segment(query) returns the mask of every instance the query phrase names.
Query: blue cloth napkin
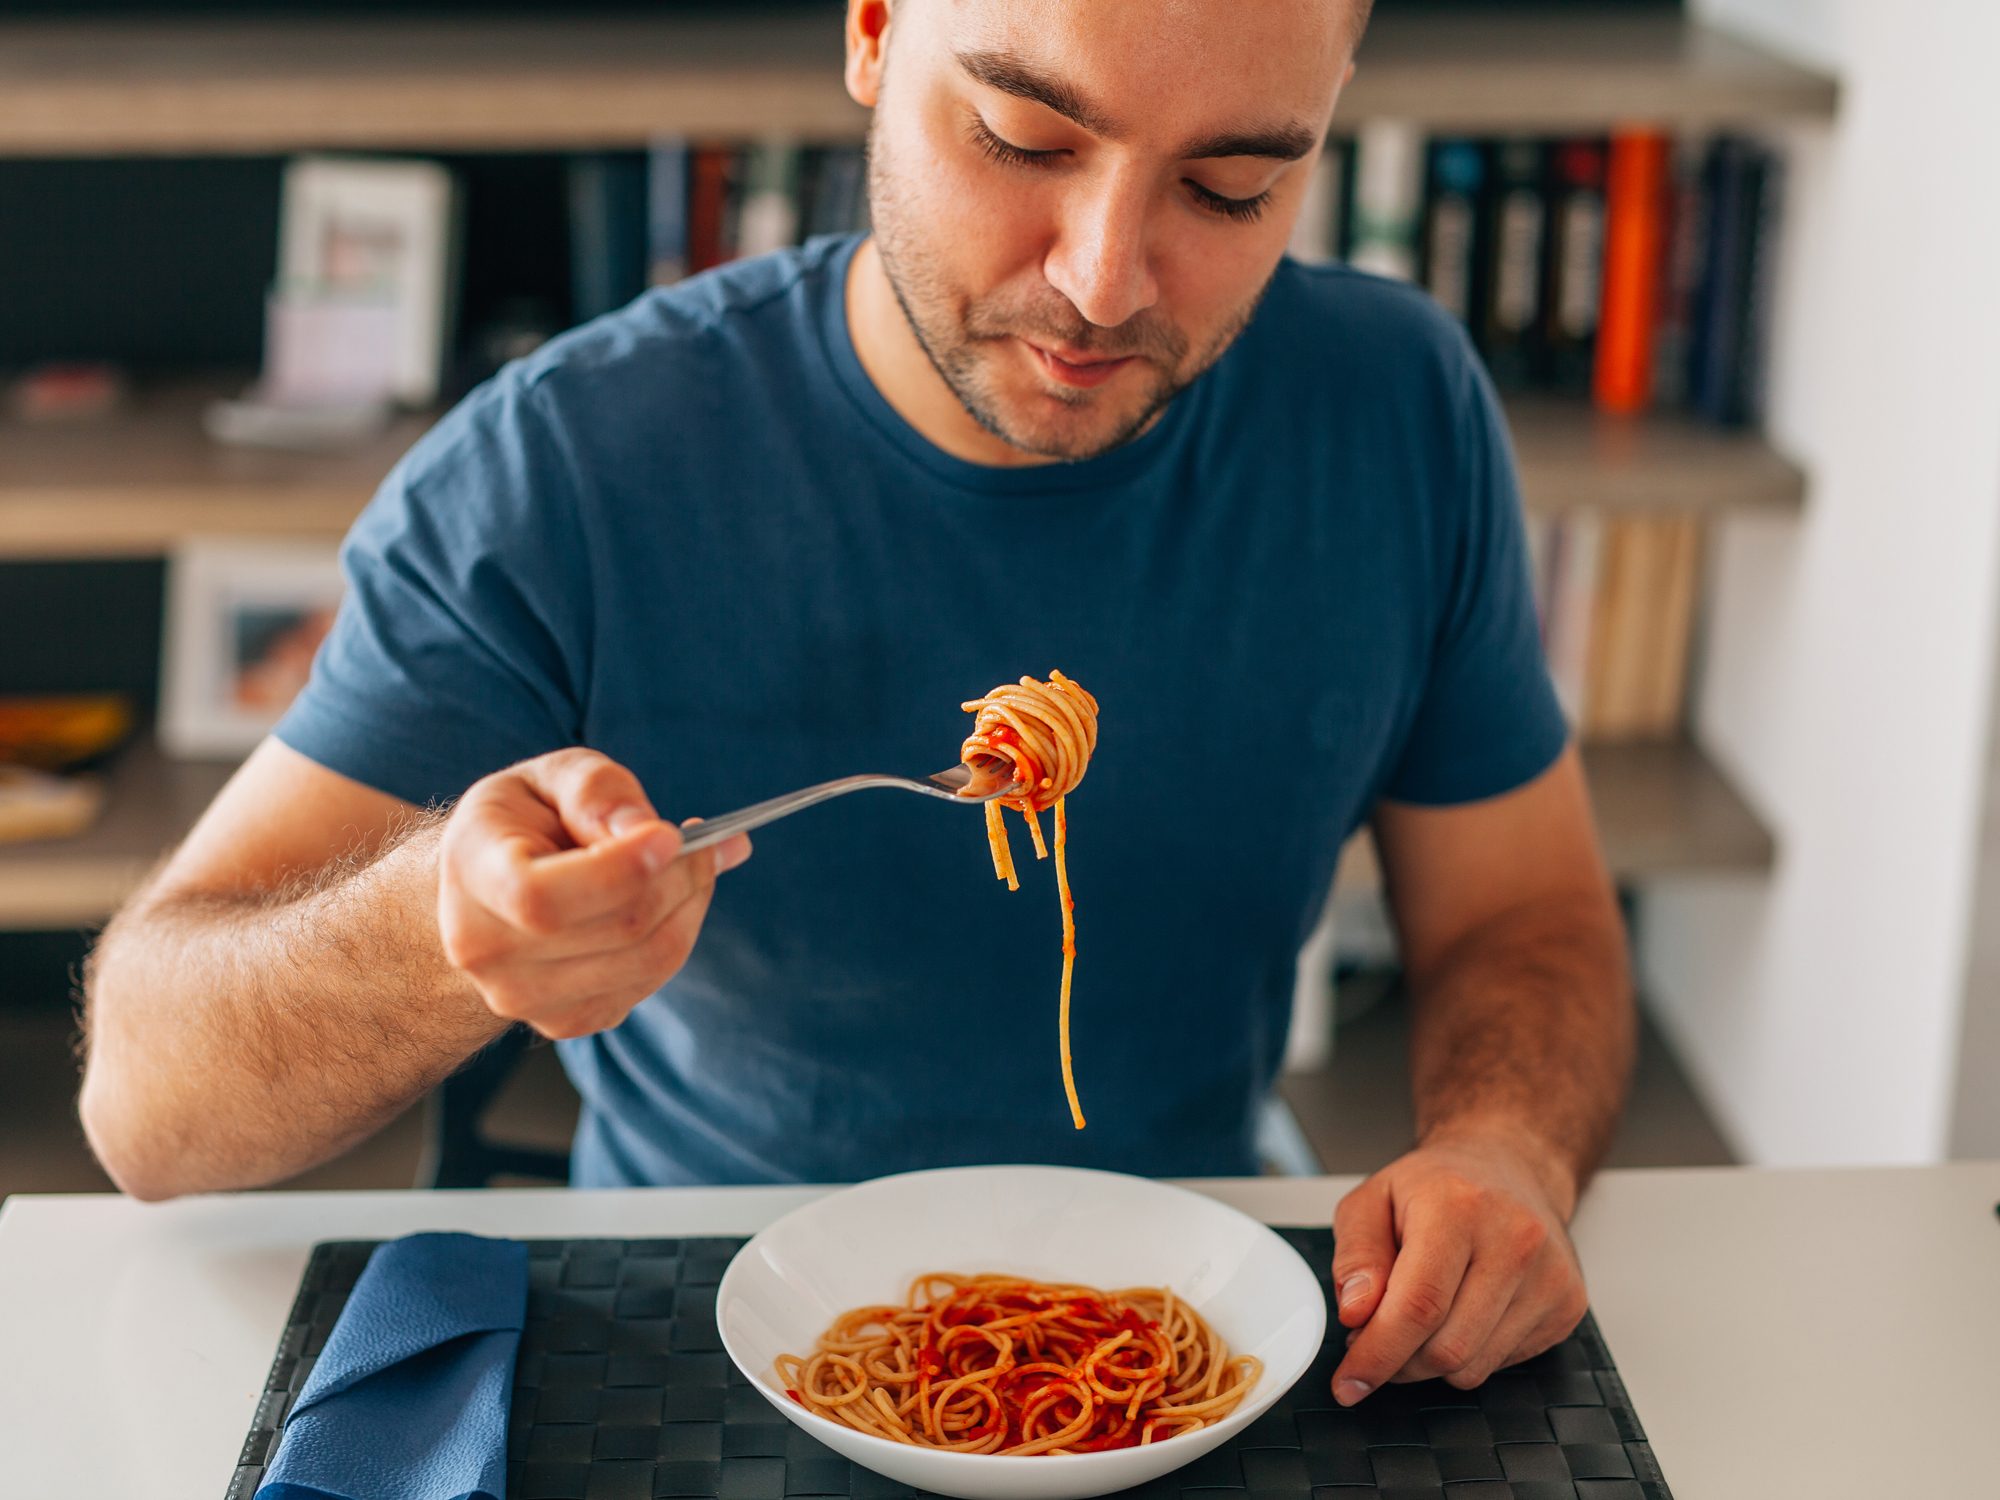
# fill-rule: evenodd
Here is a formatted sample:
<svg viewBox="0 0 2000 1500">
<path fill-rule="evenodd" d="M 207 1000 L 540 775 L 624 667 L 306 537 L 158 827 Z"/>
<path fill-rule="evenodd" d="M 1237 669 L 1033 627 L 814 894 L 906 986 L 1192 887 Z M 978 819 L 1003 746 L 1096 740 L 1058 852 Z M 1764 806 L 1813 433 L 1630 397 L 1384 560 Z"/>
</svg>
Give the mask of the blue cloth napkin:
<svg viewBox="0 0 2000 1500">
<path fill-rule="evenodd" d="M 345 1304 L 292 1409 L 255 1500 L 504 1500 L 506 1425 L 514 1365 L 526 1311 L 528 1259 L 524 1243 L 452 1233 L 425 1233 L 384 1244 L 375 1251 Z"/>
</svg>

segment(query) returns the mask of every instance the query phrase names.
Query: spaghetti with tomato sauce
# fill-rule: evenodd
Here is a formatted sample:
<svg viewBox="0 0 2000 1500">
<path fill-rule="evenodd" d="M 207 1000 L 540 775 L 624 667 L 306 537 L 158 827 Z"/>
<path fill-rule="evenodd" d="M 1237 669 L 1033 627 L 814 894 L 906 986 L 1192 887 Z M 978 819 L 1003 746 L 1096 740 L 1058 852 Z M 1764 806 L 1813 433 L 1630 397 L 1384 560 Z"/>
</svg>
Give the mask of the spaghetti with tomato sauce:
<svg viewBox="0 0 2000 1500">
<path fill-rule="evenodd" d="M 781 1354 L 774 1365 L 789 1397 L 807 1410 L 886 1440 L 958 1452 L 1015 1456 L 1085 1453 L 1145 1445 L 1210 1425 L 1231 1413 L 1261 1376 L 1262 1364 L 1253 1356 L 1235 1355 L 1200 1315 L 1166 1288 L 1139 1288 L 1107 1293 L 1081 1285 L 1043 1283 L 1008 1276 L 929 1273 L 914 1279 L 905 1305 L 858 1307 L 835 1320 L 809 1358 Z"/>
<path fill-rule="evenodd" d="M 999 686 L 980 699 L 961 704 L 963 709 L 976 715 L 973 731 L 962 744 L 961 760 L 974 773 L 962 796 L 985 796 L 1002 787 L 1009 791 L 985 803 L 986 826 L 996 875 L 1016 891 L 1020 887 L 1002 814 L 1003 807 L 1021 812 L 1028 824 L 1038 860 L 1048 858 L 1038 814 L 1053 807 L 1055 864 L 1063 926 L 1063 962 L 1059 1008 L 1059 1048 L 1065 1093 L 1076 1130 L 1086 1126 L 1074 1082 L 1069 1036 L 1071 986 L 1075 954 L 1074 906 L 1066 869 L 1066 795 L 1081 781 L 1097 742 L 1097 700 L 1075 682 L 1053 669 L 1046 684 L 1026 675 L 1016 684 Z"/>
</svg>

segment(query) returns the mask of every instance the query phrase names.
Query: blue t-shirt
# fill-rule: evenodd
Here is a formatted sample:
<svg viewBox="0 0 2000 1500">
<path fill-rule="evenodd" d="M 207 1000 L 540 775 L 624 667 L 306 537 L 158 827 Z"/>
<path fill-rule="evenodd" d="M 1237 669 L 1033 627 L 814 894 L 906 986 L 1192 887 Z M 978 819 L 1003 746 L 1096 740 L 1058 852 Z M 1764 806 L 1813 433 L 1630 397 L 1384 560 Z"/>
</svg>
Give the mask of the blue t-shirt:
<svg viewBox="0 0 2000 1500">
<path fill-rule="evenodd" d="M 1071 1127 L 1060 1083 L 1056 1028 L 1061 928 L 1053 877 L 1010 814 L 1023 890 L 995 881 L 979 813 L 892 791 L 847 796 L 760 831 L 754 859 L 722 879 L 691 961 L 615 1030 L 560 1045 L 584 1104 L 572 1164 L 579 1185 L 839 1181 L 945 1164 L 1048 1161 L 1175 1176 L 1253 1172 L 1253 1120 L 1283 1054 L 1296 952 L 1319 912 L 1340 846 L 1380 798 L 1448 805 L 1509 791 L 1548 767 L 1566 739 L 1539 646 L 1514 478 L 1501 417 L 1465 337 L 1422 293 L 1345 269 L 1280 265 L 1254 319 L 1230 350 L 1138 440 L 1087 463 L 994 469 L 948 457 L 901 420 L 864 374 L 845 327 L 843 284 L 855 241 L 825 239 L 654 291 L 510 366 L 446 417 L 394 471 L 346 541 L 347 601 L 279 738 L 320 764 L 416 804 L 453 798 L 490 771 L 561 746 L 591 745 L 635 771 L 664 817 L 711 815 L 850 772 L 928 773 L 953 763 L 969 721 L 958 705 L 1024 673 L 1066 672 L 1101 700 L 1100 747 L 1068 810 L 1077 935 L 1072 1038 L 1086 1131 Z"/>
</svg>

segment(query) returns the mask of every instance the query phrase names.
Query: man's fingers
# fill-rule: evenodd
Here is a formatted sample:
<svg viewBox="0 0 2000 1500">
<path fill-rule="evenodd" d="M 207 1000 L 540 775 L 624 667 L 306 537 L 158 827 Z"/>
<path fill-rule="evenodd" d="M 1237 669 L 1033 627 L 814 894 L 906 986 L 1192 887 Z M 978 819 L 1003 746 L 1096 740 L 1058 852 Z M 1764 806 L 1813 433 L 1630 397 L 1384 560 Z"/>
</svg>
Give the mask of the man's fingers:
<svg viewBox="0 0 2000 1500">
<path fill-rule="evenodd" d="M 658 913 L 645 910 L 649 902 L 661 911 L 677 906 L 711 875 L 712 863 L 695 860 L 678 861 L 681 836 L 673 826 L 656 820 L 639 825 L 635 831 L 581 848 L 533 856 L 518 838 L 478 843 L 457 871 L 468 895 L 520 932 L 546 937 L 631 909 L 639 932 L 649 930 Z"/>
<path fill-rule="evenodd" d="M 1472 1246 L 1467 1226 L 1447 1212 L 1430 1212 L 1426 1203 L 1409 1209 L 1403 1241 L 1378 1308 L 1354 1339 L 1332 1379 L 1335 1401 L 1350 1406 L 1394 1376 L 1446 1321 L 1469 1261 Z"/>
<path fill-rule="evenodd" d="M 1501 1344 L 1496 1336 L 1523 1282 L 1518 1267 L 1480 1255 L 1478 1248 L 1452 1300 L 1444 1322 L 1391 1378 L 1403 1382 L 1427 1380 L 1485 1366 L 1480 1378 L 1498 1365 L 1494 1355 L 1512 1347 L 1512 1341 Z"/>
<path fill-rule="evenodd" d="M 1463 1390 L 1477 1386 L 1497 1370 L 1531 1358 L 1558 1344 L 1574 1330 L 1587 1308 L 1587 1294 L 1573 1264 L 1565 1257 L 1555 1260 L 1523 1284 L 1488 1341 L 1487 1353 L 1459 1372 L 1445 1376 L 1448 1383 Z"/>
<path fill-rule="evenodd" d="M 1397 1255 L 1392 1192 L 1385 1176 L 1378 1173 L 1347 1194 L 1336 1207 L 1334 1219 L 1336 1250 L 1332 1268 L 1340 1324 L 1356 1329 L 1373 1315 L 1387 1284 Z"/>
<path fill-rule="evenodd" d="M 527 1021 L 545 1036 L 559 1039 L 589 1034 L 618 1025 L 631 1009 L 653 992 L 684 964 L 698 936 L 712 890 L 712 882 L 673 910 L 641 942 L 598 954 L 562 959 L 536 960 L 510 966 L 485 985 L 489 1006 L 502 1016 Z"/>
<path fill-rule="evenodd" d="M 573 841 L 581 845 L 627 834 L 644 824 L 658 821 L 658 816 L 634 773 L 597 751 L 574 749 L 541 756 L 512 768 L 509 774 L 518 776 L 538 797 L 554 809 Z"/>
</svg>

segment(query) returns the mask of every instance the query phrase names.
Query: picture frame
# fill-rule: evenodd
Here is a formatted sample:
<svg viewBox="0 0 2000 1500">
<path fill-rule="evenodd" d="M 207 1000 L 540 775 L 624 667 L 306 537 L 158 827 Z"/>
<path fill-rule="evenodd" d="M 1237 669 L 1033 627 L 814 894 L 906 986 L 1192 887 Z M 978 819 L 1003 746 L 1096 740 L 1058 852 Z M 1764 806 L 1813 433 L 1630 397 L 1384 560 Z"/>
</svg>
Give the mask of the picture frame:
<svg viewBox="0 0 2000 1500">
<path fill-rule="evenodd" d="M 305 683 L 319 645 L 330 628 L 344 590 L 336 543 L 194 538 L 179 544 L 168 560 L 158 741 L 167 755 L 187 759 L 233 758 L 247 754 L 268 734 Z"/>
<path fill-rule="evenodd" d="M 458 197 L 451 171 L 435 161 L 308 154 L 289 161 L 284 174 L 277 281 L 267 311 L 267 344 L 263 399 L 275 404 L 294 405 L 387 398 L 417 409 L 437 400 L 454 316 Z"/>
</svg>

